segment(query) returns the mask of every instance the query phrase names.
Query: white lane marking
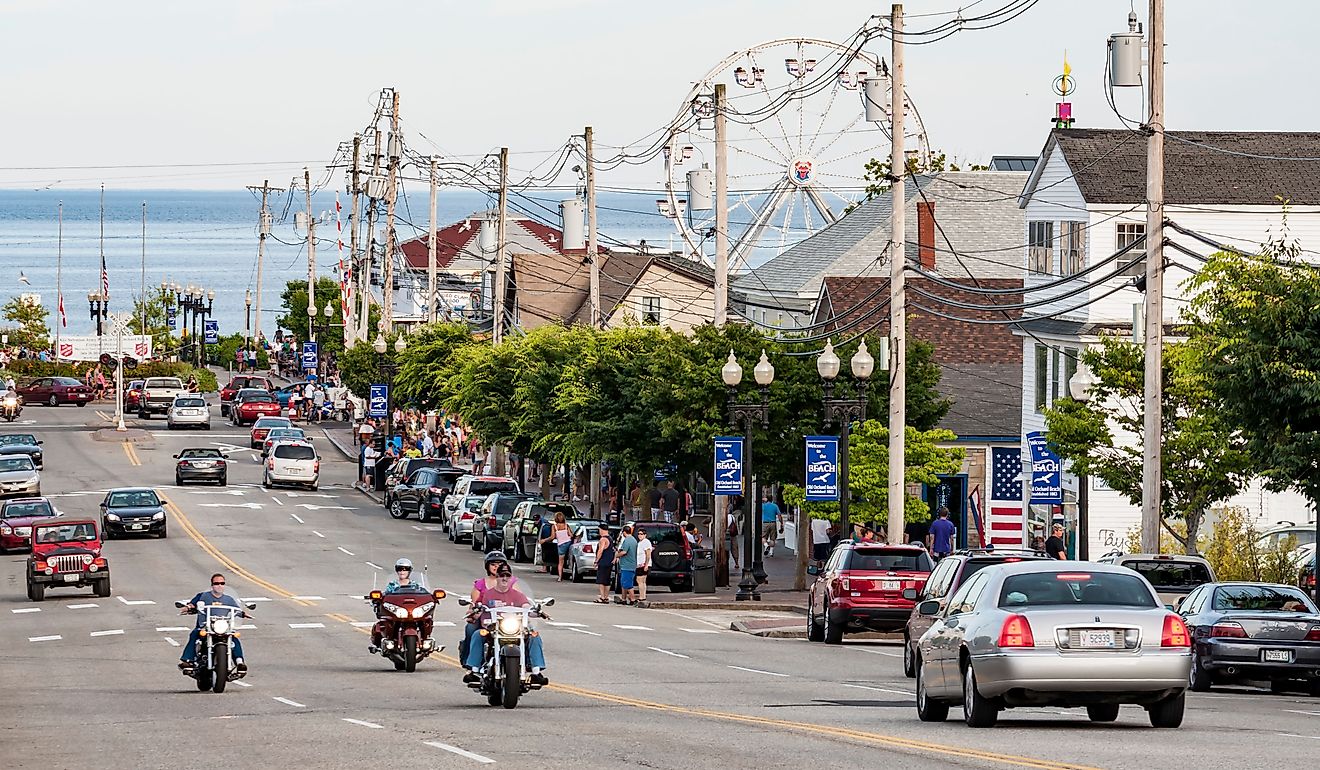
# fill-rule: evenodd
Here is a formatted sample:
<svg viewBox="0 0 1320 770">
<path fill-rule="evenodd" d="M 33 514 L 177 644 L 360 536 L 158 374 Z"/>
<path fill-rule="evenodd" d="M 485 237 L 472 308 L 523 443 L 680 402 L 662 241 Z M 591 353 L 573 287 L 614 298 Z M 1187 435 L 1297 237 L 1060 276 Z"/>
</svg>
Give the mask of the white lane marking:
<svg viewBox="0 0 1320 770">
<path fill-rule="evenodd" d="M 284 704 L 299 708 L 306 708 L 305 704 L 299 703 L 295 701 L 282 697 L 273 697 L 273 699 Z"/>
<path fill-rule="evenodd" d="M 168 627 L 157 627 L 156 630 L 158 632 L 179 632 L 190 631 L 191 629 L 187 627 L 172 626 Z"/>
<path fill-rule="evenodd" d="M 96 603 L 82 603 L 80 604 L 76 604 L 66 605 L 68 609 L 73 610 L 91 608 L 97 608 L 99 605 Z"/>
<path fill-rule="evenodd" d="M 243 681 L 235 680 L 233 684 L 244 687 L 251 687 L 252 685 Z"/>
<path fill-rule="evenodd" d="M 285 504 L 282 500 L 277 497 L 272 496 L 272 501 L 281 506 L 285 505 Z"/>
<path fill-rule="evenodd" d="M 306 522 L 296 514 L 290 512 L 290 516 L 300 524 L 304 524 Z"/>
<path fill-rule="evenodd" d="M 382 567 L 370 561 L 367 561 L 364 563 L 376 570 L 382 570 Z"/>
<path fill-rule="evenodd" d="M 349 718 L 342 718 L 342 721 L 361 726 L 373 729 L 383 729 L 382 725 L 365 721 Z"/>
<path fill-rule="evenodd" d="M 1300 738 L 1305 739 L 1320 740 L 1320 736 L 1306 736 L 1297 734 L 1285 733 L 1279 732 L 1281 733 L 1275 733 L 1276 735 L 1281 737 Z"/>
<path fill-rule="evenodd" d="M 434 621 L 433 624 L 434 626 L 453 627 L 457 624 L 452 621 Z"/>
<path fill-rule="evenodd" d="M 299 596 L 289 597 L 294 600 L 307 601 L 325 601 L 325 597 L 321 596 L 313 595 L 303 595 Z"/>
<path fill-rule="evenodd" d="M 436 525 L 426 525 L 424 530 L 433 532 L 438 531 L 443 531 L 443 527 Z"/>
<path fill-rule="evenodd" d="M 257 626 L 250 624 L 241 624 L 234 626 L 235 630 L 256 630 Z"/>
<path fill-rule="evenodd" d="M 28 638 L 29 642 L 35 642 L 54 641 L 63 639 L 61 635 L 50 635 L 48 636 L 42 636 L 30 637 Z"/>
<path fill-rule="evenodd" d="M 118 596 L 117 599 L 122 603 L 128 606 L 149 605 L 153 605 L 156 603 L 151 600 L 129 600 L 122 596 Z"/>
<path fill-rule="evenodd" d="M 1288 713 L 1292 713 L 1302 715 L 1316 716 L 1320 716 L 1320 711 L 1309 711 L 1299 710 L 1285 709 L 1284 711 Z"/>
<path fill-rule="evenodd" d="M 292 629 L 301 629 L 322 628 L 326 627 L 321 623 L 291 623 L 287 625 Z"/>
<path fill-rule="evenodd" d="M 165 641 L 171 645 L 171 646 L 178 647 L 180 646 L 180 643 L 172 638 L 168 637 L 164 637 Z"/>
<path fill-rule="evenodd" d="M 259 510 L 263 508 L 263 504 L 252 502 L 245 503 L 205 503 L 199 504 L 199 507 L 219 507 L 242 508 L 252 510 Z"/>
<path fill-rule="evenodd" d="M 362 628 L 373 627 L 376 623 L 369 621 L 358 621 L 350 623 L 354 627 Z"/>
<path fill-rule="evenodd" d="M 330 509 L 333 510 L 358 510 L 357 508 L 351 507 L 332 505 L 316 505 L 303 503 L 298 505 L 298 507 L 302 507 L 308 510 L 314 511 Z"/>
<path fill-rule="evenodd" d="M 268 597 L 250 597 L 246 598 L 242 598 L 241 601 L 254 603 L 259 602 L 268 602 L 273 600 Z"/>
<path fill-rule="evenodd" d="M 312 533 L 318 537 L 321 538 L 326 538 L 323 534 L 318 531 L 313 530 Z"/>
<path fill-rule="evenodd" d="M 124 629 L 114 629 L 112 630 L 106 630 L 89 632 L 91 637 L 98 637 L 124 634 Z"/>
<path fill-rule="evenodd" d="M 788 674 L 779 673 L 743 667 L 739 666 L 729 665 L 728 668 L 747 672 L 787 678 L 789 678 Z"/>
<path fill-rule="evenodd" d="M 587 626 L 585 624 L 570 622 L 566 622 L 546 621 L 546 624 L 554 627 L 575 628 L 582 628 Z"/>
<path fill-rule="evenodd" d="M 421 526 L 413 525 L 412 528 L 417 531 L 424 531 L 422 527 Z"/>
<path fill-rule="evenodd" d="M 710 629 L 701 629 L 681 628 L 682 631 L 695 634 L 717 634 L 720 632 L 718 630 Z"/>
<path fill-rule="evenodd" d="M 648 649 L 661 653 L 675 657 L 684 659 L 688 659 L 689 656 L 673 652 L 659 648 L 655 647 L 648 647 Z"/>
<path fill-rule="evenodd" d="M 579 628 L 569 628 L 569 630 L 580 633 L 593 636 L 600 637 L 602 636 L 602 634 L 594 632 Z"/>
<path fill-rule="evenodd" d="M 495 763 L 495 760 L 489 758 L 454 746 L 437 741 L 423 741 L 424 744 L 450 752 L 476 761 L 485 764 Z"/>
<path fill-rule="evenodd" d="M 571 603 L 587 606 L 591 606 L 601 604 L 598 602 L 592 601 L 572 600 L 571 599 Z"/>
<path fill-rule="evenodd" d="M 846 683 L 840 683 L 844 687 L 896 694 L 911 697 L 915 697 L 913 693 L 909 691 L 901 691 L 893 689 Z"/>
<path fill-rule="evenodd" d="M 336 548 L 343 553 L 350 556 L 355 556 L 355 554 L 341 546 Z"/>
<path fill-rule="evenodd" d="M 890 657 L 899 658 L 903 657 L 901 653 L 895 653 L 879 650 L 871 649 L 863 647 L 857 647 L 855 648 L 865 653 L 880 655 Z"/>
<path fill-rule="evenodd" d="M 41 608 L 34 608 L 26 608 L 12 609 L 11 612 L 15 614 L 31 613 L 40 612 Z"/>
<path fill-rule="evenodd" d="M 614 627 L 623 630 L 648 631 L 653 631 L 653 629 L 644 626 L 628 625 L 614 625 Z"/>
</svg>

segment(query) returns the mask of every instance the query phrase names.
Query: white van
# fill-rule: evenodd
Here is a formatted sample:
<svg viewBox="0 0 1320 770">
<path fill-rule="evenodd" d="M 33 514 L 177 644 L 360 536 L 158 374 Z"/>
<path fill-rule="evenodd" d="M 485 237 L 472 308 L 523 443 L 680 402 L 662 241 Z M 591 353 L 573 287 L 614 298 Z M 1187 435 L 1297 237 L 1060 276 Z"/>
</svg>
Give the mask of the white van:
<svg viewBox="0 0 1320 770">
<path fill-rule="evenodd" d="M 313 446 L 307 442 L 276 443 L 267 459 L 262 485 L 267 489 L 277 484 L 299 485 L 305 486 L 314 491 L 318 489 L 319 479 L 319 459 Z"/>
</svg>

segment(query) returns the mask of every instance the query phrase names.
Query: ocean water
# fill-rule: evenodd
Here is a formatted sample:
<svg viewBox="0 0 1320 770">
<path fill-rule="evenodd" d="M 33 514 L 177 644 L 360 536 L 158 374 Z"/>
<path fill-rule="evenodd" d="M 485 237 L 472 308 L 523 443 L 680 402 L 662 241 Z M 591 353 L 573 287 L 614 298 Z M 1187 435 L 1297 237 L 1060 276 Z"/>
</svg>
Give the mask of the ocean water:
<svg viewBox="0 0 1320 770">
<path fill-rule="evenodd" d="M 145 286 L 156 291 L 163 280 L 215 290 L 214 316 L 223 334 L 245 331 L 245 289 L 256 290 L 258 196 L 247 191 L 141 190 L 105 190 L 104 244 L 112 310 L 131 310 L 133 300 L 140 296 L 144 269 L 142 206 L 146 202 Z M 69 335 L 95 333 L 85 295 L 99 287 L 100 242 L 99 190 L 0 190 L 0 304 L 23 293 L 37 294 L 51 311 L 51 322 L 56 324 L 57 206 L 63 201 L 62 282 Z M 263 271 L 262 328 L 270 334 L 281 311 L 279 296 L 287 281 L 307 277 L 307 263 L 302 236 L 294 231 L 294 211 L 305 208 L 303 193 L 272 196 L 273 236 L 267 240 Z M 679 248 L 673 223 L 657 213 L 654 193 L 600 193 L 597 222 L 603 243 L 645 241 L 657 248 Z M 481 191 L 453 190 L 441 192 L 437 207 L 440 226 L 494 206 L 491 197 Z M 429 216 L 428 193 L 403 196 L 397 208 L 399 238 L 405 240 L 425 233 Z M 558 225 L 557 201 L 571 197 L 569 192 L 539 191 L 511 198 L 511 205 L 538 219 Z M 322 244 L 317 251 L 318 275 L 330 276 L 339 254 Z M 334 211 L 335 194 L 322 192 L 313 197 L 313 211 Z M 318 231 L 320 241 L 335 239 L 332 224 Z M 347 228 L 349 197 L 341 194 Z"/>
</svg>

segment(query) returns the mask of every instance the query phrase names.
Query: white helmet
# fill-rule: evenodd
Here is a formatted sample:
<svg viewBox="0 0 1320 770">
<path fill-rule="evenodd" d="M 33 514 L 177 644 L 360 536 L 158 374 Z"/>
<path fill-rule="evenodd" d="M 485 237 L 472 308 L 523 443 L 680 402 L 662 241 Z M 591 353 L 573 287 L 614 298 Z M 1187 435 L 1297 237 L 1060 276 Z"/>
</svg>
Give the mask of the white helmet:
<svg viewBox="0 0 1320 770">
<path fill-rule="evenodd" d="M 413 566 L 412 562 L 406 558 L 401 558 L 396 561 L 394 567 L 396 571 L 403 569 L 412 570 Z"/>
</svg>

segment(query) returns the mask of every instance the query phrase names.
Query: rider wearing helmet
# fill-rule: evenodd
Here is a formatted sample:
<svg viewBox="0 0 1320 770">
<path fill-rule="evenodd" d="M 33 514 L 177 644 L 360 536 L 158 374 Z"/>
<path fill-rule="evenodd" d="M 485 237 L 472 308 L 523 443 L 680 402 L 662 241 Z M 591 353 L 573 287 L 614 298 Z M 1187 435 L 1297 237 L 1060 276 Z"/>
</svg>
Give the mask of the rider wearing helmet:
<svg viewBox="0 0 1320 770">
<path fill-rule="evenodd" d="M 406 558 L 399 558 L 394 565 L 396 575 L 395 579 L 388 582 L 384 592 L 391 592 L 396 591 L 401 587 L 403 587 L 415 585 L 411 578 L 413 567 L 412 562 Z"/>
<path fill-rule="evenodd" d="M 500 565 L 509 566 L 507 558 L 502 551 L 491 551 L 486 555 L 484 562 L 485 576 L 474 581 L 473 588 L 469 597 L 474 604 L 480 602 L 482 593 L 489 588 L 494 588 L 497 583 L 497 575 Z M 465 661 L 468 648 L 472 638 L 476 634 L 480 627 L 477 623 L 477 614 L 473 612 L 468 613 L 464 637 L 460 643 L 459 652 L 459 661 Z M 517 578 L 513 577 L 510 586 L 517 582 Z"/>
<path fill-rule="evenodd" d="M 384 590 L 386 594 L 403 590 L 417 589 L 425 590 L 424 586 L 412 579 L 413 564 L 408 558 L 399 558 L 394 565 L 396 575 L 394 579 L 388 582 Z M 388 634 L 392 635 L 392 626 L 393 618 L 386 615 L 379 615 L 378 621 L 372 628 L 369 650 L 373 655 L 378 652 L 384 635 Z M 424 637 L 430 637 L 430 627 L 423 629 Z"/>
<path fill-rule="evenodd" d="M 526 595 L 513 586 L 517 579 L 512 574 L 512 569 L 502 553 L 493 552 L 486 557 L 487 572 L 493 576 L 474 581 L 473 601 L 489 607 L 500 606 L 532 606 Z M 461 659 L 467 672 L 463 680 L 467 685 L 480 681 L 476 669 L 481 666 L 485 648 L 473 648 L 473 644 L 481 644 L 476 636 L 481 619 L 476 612 L 469 616 L 467 633 Z M 543 686 L 549 682 L 543 672 L 545 665 L 542 641 L 534 630 L 528 639 L 527 654 L 528 662 L 532 667 L 532 682 Z"/>
</svg>

